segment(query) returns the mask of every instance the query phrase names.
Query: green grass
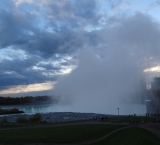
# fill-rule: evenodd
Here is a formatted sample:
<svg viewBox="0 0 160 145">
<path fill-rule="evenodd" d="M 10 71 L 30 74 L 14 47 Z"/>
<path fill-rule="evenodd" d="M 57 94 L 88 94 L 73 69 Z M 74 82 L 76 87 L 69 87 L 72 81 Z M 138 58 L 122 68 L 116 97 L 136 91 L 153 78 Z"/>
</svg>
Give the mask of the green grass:
<svg viewBox="0 0 160 145">
<path fill-rule="evenodd" d="M 12 128 L 23 127 L 27 127 L 34 126 L 37 124 L 29 123 L 31 124 L 27 123 L 12 123 L 6 122 L 8 123 L 0 123 L 0 129 Z"/>
<path fill-rule="evenodd" d="M 96 125 L 90 124 L 88 125 L 80 125 L 49 127 L 29 128 L 22 128 L 10 130 L 4 130 L 0 131 L 0 143 L 11 144 L 18 144 L 18 145 L 26 143 L 76 143 L 90 140 L 94 139 L 99 138 L 119 128 L 125 127 L 121 125 L 108 124 L 106 125 L 98 124 Z M 132 127 L 130 128 L 124 129 L 117 132 L 109 136 L 103 140 L 93 144 L 94 145 L 107 145 L 105 144 L 114 145 L 160 145 L 160 139 L 150 132 L 144 129 L 137 127 Z"/>
<path fill-rule="evenodd" d="M 119 128 L 124 127 L 121 125 L 76 125 L 72 126 L 68 126 L 54 127 L 32 128 L 24 129 L 6 130 L 0 131 L 0 143 L 9 143 L 9 144 L 13 143 L 17 144 L 28 143 L 39 143 L 37 142 L 44 143 L 54 143 L 52 142 L 61 143 L 68 143 L 81 142 L 94 139 L 99 138 Z"/>
<path fill-rule="evenodd" d="M 103 140 L 93 144 L 94 145 L 107 145 L 105 144 L 112 145 L 160 145 L 160 138 L 157 137 L 148 131 L 144 129 L 140 128 L 132 127 L 134 128 L 130 128 L 119 131 L 117 133 L 113 134 L 107 138 Z"/>
<path fill-rule="evenodd" d="M 142 123 L 143 120 L 145 124 L 147 122 L 152 122 L 154 118 L 155 118 L 157 117 L 152 117 L 138 116 L 129 116 L 131 117 L 127 116 L 121 116 L 117 117 L 109 118 L 103 121 L 110 122 L 128 122 L 128 124 L 130 120 L 139 121 L 137 122 Z"/>
</svg>

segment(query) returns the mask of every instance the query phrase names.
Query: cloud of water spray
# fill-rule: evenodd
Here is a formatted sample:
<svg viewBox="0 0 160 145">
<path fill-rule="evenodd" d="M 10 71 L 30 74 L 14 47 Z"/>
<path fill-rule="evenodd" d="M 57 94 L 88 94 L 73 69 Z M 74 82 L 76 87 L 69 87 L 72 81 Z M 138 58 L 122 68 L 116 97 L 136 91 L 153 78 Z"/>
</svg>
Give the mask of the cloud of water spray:
<svg viewBox="0 0 160 145">
<path fill-rule="evenodd" d="M 132 98 L 130 98 L 131 94 L 135 91 L 135 86 L 140 80 L 142 75 L 140 71 L 134 63 L 130 60 L 126 54 L 124 54 L 123 57 L 112 56 L 116 58 L 101 58 L 97 56 L 93 49 L 84 49 L 79 54 L 79 63 L 77 68 L 70 74 L 60 79 L 55 88 L 55 93 L 61 95 L 61 101 L 59 102 L 66 104 L 67 102 L 67 107 L 63 106 L 65 111 L 69 111 L 92 112 L 116 114 L 118 106 L 124 114 L 127 113 L 137 113 L 125 103 L 135 103 Z"/>
<path fill-rule="evenodd" d="M 68 105 L 62 107 L 62 110 L 67 111 L 93 112 L 115 114 L 117 113 L 117 108 L 120 108 L 121 114 L 128 114 L 132 113 L 141 114 L 146 111 L 144 106 L 138 106 L 134 104 L 140 104 L 141 96 L 135 94 L 139 90 L 144 87 L 142 87 L 139 82 L 144 78 L 143 70 L 147 67 L 154 65 L 159 62 L 158 57 L 160 40 L 159 42 L 160 35 L 160 31 L 157 23 L 153 21 L 150 17 L 142 14 L 137 14 L 129 18 L 112 18 L 104 28 L 95 32 L 97 37 L 97 41 L 101 42 L 102 46 L 98 48 L 84 49 L 79 51 L 77 68 L 73 70 L 71 74 L 65 76 L 60 79 L 55 87 L 54 92 L 61 96 L 60 102 Z M 149 59 L 154 56 L 153 60 Z"/>
</svg>

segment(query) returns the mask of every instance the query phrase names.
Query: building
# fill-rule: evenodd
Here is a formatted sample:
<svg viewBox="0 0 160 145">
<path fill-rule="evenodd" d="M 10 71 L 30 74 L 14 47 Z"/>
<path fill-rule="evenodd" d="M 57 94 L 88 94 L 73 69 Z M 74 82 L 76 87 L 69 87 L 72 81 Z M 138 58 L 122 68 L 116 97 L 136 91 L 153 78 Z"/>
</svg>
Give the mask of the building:
<svg viewBox="0 0 160 145">
<path fill-rule="evenodd" d="M 160 114 L 160 77 L 155 77 L 151 83 L 151 88 L 152 89 L 148 90 L 147 94 L 146 105 L 147 109 L 147 113 L 152 114 L 156 114 L 154 113 L 159 114 Z"/>
</svg>

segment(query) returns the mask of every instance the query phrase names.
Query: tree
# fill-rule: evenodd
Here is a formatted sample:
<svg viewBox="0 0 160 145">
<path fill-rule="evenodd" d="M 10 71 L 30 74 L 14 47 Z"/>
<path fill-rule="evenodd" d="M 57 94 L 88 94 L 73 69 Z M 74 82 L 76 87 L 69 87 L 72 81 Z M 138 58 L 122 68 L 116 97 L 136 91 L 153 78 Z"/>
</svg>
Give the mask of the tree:
<svg viewBox="0 0 160 145">
<path fill-rule="evenodd" d="M 7 123 L 8 122 L 7 117 L 3 117 L 1 121 L 3 123 Z"/>
<path fill-rule="evenodd" d="M 16 108 L 12 108 L 10 111 L 10 113 L 16 113 L 20 111 Z"/>
<path fill-rule="evenodd" d="M 19 123 L 24 123 L 28 122 L 28 120 L 25 116 L 21 116 L 15 121 Z"/>
<path fill-rule="evenodd" d="M 42 119 L 42 118 L 41 114 L 37 113 L 36 114 L 29 118 L 29 121 L 33 122 L 37 122 L 37 123 L 41 121 Z"/>
</svg>

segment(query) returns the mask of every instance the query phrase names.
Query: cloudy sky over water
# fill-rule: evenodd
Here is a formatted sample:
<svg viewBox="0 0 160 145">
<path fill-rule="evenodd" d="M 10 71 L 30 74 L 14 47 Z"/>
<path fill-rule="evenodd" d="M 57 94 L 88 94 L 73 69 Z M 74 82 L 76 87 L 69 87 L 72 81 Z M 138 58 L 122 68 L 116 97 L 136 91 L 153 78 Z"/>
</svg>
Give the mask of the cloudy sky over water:
<svg viewBox="0 0 160 145">
<path fill-rule="evenodd" d="M 91 81 L 94 77 L 100 84 L 102 80 L 98 78 L 108 71 L 113 71 L 122 76 L 130 74 L 135 70 L 144 72 L 148 85 L 154 76 L 159 76 L 160 68 L 160 14 L 160 0 L 148 0 L 144 1 L 136 0 L 0 0 L 0 95 L 17 94 L 33 94 L 41 95 L 43 91 L 47 94 L 53 94 L 54 87 L 58 81 L 63 82 L 61 78 L 71 74 L 75 74 L 73 78 L 77 76 L 82 79 L 83 75 L 87 77 L 92 76 L 90 79 Z M 93 76 L 89 75 L 93 71 Z M 127 70 L 128 74 L 124 74 Z"/>
</svg>

